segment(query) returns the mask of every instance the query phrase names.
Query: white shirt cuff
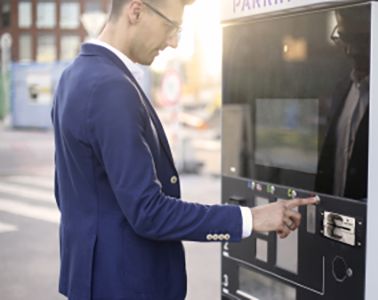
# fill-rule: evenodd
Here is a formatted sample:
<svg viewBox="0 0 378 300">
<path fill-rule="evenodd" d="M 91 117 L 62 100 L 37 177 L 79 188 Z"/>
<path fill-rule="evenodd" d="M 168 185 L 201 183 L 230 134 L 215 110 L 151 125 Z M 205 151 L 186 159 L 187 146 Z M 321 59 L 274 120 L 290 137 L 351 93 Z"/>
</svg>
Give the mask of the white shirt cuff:
<svg viewBox="0 0 378 300">
<path fill-rule="evenodd" d="M 251 209 L 248 207 L 240 207 L 242 218 L 242 237 L 243 239 L 248 237 L 251 236 L 253 228 L 253 221 Z"/>
</svg>

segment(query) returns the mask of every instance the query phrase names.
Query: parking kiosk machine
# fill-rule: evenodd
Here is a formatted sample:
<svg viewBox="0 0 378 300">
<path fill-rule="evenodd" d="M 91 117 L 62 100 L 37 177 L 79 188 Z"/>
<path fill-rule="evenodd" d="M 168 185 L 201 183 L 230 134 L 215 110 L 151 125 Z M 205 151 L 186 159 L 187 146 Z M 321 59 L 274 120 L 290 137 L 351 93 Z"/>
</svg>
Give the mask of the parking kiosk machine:
<svg viewBox="0 0 378 300">
<path fill-rule="evenodd" d="M 222 299 L 277 300 L 349 300 L 378 300 L 378 68 L 378 1 L 256 0 L 222 0 L 223 45 L 222 182 L 222 202 L 252 207 L 284 199 L 317 195 L 322 199 L 319 205 L 299 208 L 302 215 L 301 226 L 286 239 L 281 239 L 274 233 L 256 233 L 239 243 L 222 243 Z"/>
</svg>

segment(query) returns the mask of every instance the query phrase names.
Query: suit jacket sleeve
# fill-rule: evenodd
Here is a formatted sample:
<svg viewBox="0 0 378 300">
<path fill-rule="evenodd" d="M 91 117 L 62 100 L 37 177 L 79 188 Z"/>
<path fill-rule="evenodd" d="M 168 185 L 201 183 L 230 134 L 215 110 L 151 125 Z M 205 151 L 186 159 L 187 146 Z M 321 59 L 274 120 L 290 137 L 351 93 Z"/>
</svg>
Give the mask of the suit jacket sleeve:
<svg viewBox="0 0 378 300">
<path fill-rule="evenodd" d="M 113 191 L 125 216 L 132 227 L 137 234 L 146 238 L 160 240 L 182 240 L 205 241 L 208 234 L 229 234 L 231 242 L 240 241 L 242 233 L 242 219 L 240 210 L 238 206 L 224 205 L 215 205 L 211 206 L 185 202 L 173 197 L 166 195 L 162 192 L 161 185 L 157 177 L 154 160 L 148 144 L 145 138 L 145 129 L 150 119 L 141 99 L 134 86 L 129 83 L 127 79 L 113 76 L 115 78 L 108 78 L 93 88 L 92 95 L 88 110 L 87 122 L 88 126 L 87 135 L 97 157 L 103 166 Z"/>
</svg>

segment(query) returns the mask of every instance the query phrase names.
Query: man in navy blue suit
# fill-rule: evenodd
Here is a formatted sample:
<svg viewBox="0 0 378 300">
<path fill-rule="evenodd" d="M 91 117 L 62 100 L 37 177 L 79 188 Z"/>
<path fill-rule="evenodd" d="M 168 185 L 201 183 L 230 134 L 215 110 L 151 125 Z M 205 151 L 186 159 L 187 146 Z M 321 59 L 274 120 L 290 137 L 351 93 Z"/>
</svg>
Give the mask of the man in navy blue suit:
<svg viewBox="0 0 378 300">
<path fill-rule="evenodd" d="M 281 237 L 285 237 L 299 226 L 300 214 L 293 209 L 297 206 L 317 203 L 315 199 L 293 199 L 251 209 L 246 207 L 217 205 L 211 206 L 190 203 L 180 200 L 179 178 L 163 128 L 154 109 L 136 80 L 138 69 L 135 63 L 150 65 L 162 49 L 177 46 L 184 6 L 191 1 L 179 0 L 113 0 L 110 18 L 98 39 L 83 45 L 79 55 L 63 74 L 58 86 L 52 112 L 55 133 L 56 155 L 56 198 L 61 214 L 60 234 L 61 266 L 59 291 L 72 300 L 183 300 L 186 294 L 185 256 L 181 241 L 224 241 L 237 242 L 250 235 L 252 231 L 276 231 Z"/>
<path fill-rule="evenodd" d="M 318 191 L 344 197 L 365 201 L 367 197 L 368 163 L 369 117 L 370 51 L 370 34 L 371 16 L 370 5 L 364 5 L 335 10 L 336 24 L 331 36 L 332 41 L 340 48 L 351 61 L 351 72 L 339 82 L 333 95 L 329 117 L 329 124 L 320 155 L 316 185 Z"/>
</svg>

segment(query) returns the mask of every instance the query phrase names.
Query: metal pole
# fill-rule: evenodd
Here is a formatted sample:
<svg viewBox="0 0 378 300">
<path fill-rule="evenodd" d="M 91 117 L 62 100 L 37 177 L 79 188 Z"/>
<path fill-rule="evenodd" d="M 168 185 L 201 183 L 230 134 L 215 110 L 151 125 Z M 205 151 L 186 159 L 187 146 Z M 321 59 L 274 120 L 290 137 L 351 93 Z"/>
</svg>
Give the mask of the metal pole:
<svg viewBox="0 0 378 300">
<path fill-rule="evenodd" d="M 11 59 L 11 54 L 12 38 L 10 34 L 9 33 L 5 33 L 1 36 L 0 40 L 1 52 L 1 72 L 3 80 L 2 81 L 3 85 L 4 103 L 4 116 L 6 116 L 9 105 L 9 75 Z"/>
</svg>

